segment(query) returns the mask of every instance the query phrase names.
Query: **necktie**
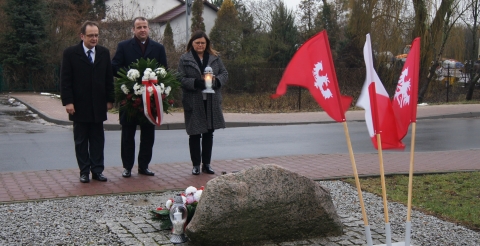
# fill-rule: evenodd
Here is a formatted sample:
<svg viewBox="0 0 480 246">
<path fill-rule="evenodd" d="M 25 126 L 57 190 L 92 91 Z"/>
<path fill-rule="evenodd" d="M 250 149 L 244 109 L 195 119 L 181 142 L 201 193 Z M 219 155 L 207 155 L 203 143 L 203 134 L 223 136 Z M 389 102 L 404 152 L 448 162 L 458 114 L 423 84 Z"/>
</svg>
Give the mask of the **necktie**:
<svg viewBox="0 0 480 246">
<path fill-rule="evenodd" d="M 89 62 L 93 64 L 93 60 L 91 54 L 93 51 L 92 50 L 88 50 L 87 52 L 88 56 L 88 60 L 91 61 Z"/>
</svg>

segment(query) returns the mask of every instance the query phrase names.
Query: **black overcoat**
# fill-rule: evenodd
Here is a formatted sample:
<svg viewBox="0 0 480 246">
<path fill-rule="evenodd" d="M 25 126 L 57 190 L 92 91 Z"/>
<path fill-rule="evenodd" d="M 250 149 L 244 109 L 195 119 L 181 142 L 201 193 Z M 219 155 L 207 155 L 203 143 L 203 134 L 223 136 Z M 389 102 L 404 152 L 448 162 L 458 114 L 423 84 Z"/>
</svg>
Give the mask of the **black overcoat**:
<svg viewBox="0 0 480 246">
<path fill-rule="evenodd" d="M 66 48 L 63 54 L 61 69 L 61 94 L 62 104 L 65 106 L 70 103 L 74 103 L 75 113 L 69 116 L 69 120 L 79 122 L 104 122 L 107 118 L 107 102 L 114 103 L 114 92 L 113 75 L 110 58 L 110 54 L 107 48 L 97 45 L 95 48 L 95 59 L 94 64 L 90 63 L 85 53 L 83 46 L 83 40 L 77 45 Z"/>
</svg>

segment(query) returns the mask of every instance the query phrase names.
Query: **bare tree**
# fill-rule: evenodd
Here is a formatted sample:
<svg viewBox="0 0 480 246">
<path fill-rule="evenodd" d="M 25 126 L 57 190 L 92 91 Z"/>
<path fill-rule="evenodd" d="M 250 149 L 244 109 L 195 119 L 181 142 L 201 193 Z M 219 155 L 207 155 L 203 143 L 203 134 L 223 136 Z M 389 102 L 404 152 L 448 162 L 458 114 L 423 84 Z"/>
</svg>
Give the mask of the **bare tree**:
<svg viewBox="0 0 480 246">
<path fill-rule="evenodd" d="M 430 83 L 435 76 L 435 71 L 440 65 L 442 55 L 451 30 L 459 18 L 464 12 L 466 10 L 460 8 L 462 0 L 442 0 L 431 23 L 420 27 L 415 26 L 413 34 L 422 38 L 420 64 L 420 75 L 418 99 L 419 103 L 423 102 L 426 93 L 427 93 Z M 428 8 L 420 6 L 426 6 L 426 2 L 423 0 L 413 0 L 419 7 L 415 7 L 416 15 L 415 14 L 416 22 L 415 20 L 416 25 L 422 25 L 417 21 L 423 20 L 423 16 L 427 16 L 426 12 Z"/>
</svg>

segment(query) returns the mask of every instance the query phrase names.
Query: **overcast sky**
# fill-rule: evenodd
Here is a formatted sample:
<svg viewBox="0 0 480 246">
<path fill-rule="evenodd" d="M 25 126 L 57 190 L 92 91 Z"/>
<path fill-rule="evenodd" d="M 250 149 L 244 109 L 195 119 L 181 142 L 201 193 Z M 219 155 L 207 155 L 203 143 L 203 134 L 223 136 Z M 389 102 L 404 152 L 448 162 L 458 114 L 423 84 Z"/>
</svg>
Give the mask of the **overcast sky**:
<svg viewBox="0 0 480 246">
<path fill-rule="evenodd" d="M 283 0 L 288 9 L 296 9 L 296 8 L 300 2 L 302 0 Z"/>
</svg>

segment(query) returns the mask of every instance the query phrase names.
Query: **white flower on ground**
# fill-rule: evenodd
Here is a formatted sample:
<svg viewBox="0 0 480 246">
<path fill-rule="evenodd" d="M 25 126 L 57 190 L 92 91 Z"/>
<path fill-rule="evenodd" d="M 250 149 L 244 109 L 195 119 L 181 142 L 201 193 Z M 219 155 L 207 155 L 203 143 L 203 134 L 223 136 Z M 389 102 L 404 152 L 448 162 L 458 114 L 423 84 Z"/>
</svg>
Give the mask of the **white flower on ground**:
<svg viewBox="0 0 480 246">
<path fill-rule="evenodd" d="M 186 204 L 187 200 L 187 198 L 186 197 L 182 195 L 181 197 L 182 197 L 183 204 Z"/>
<path fill-rule="evenodd" d="M 203 192 L 203 190 L 197 190 L 194 195 L 194 200 L 198 202 L 200 199 Z"/>
<path fill-rule="evenodd" d="M 186 200 L 186 204 L 192 204 L 194 201 L 195 203 L 195 199 L 193 194 L 189 194 L 188 196 L 187 194 Z"/>
<path fill-rule="evenodd" d="M 127 74 L 127 77 L 132 81 L 136 81 L 136 79 L 140 77 L 140 72 L 138 70 L 134 69 L 130 69 Z"/>
<path fill-rule="evenodd" d="M 168 86 L 167 87 L 165 90 L 166 97 L 167 96 L 168 96 L 171 90 L 171 88 L 172 87 Z"/>
<path fill-rule="evenodd" d="M 171 208 L 173 204 L 173 200 L 171 199 L 167 200 L 167 201 L 165 205 L 167 209 L 170 209 Z"/>
<path fill-rule="evenodd" d="M 126 85 L 124 84 L 122 84 L 121 89 L 124 93 L 124 94 L 128 94 L 130 92 Z"/>
<path fill-rule="evenodd" d="M 195 194 L 193 193 L 197 192 L 197 189 L 195 187 L 191 186 L 190 186 L 185 190 L 185 194 L 188 195 Z"/>
</svg>

